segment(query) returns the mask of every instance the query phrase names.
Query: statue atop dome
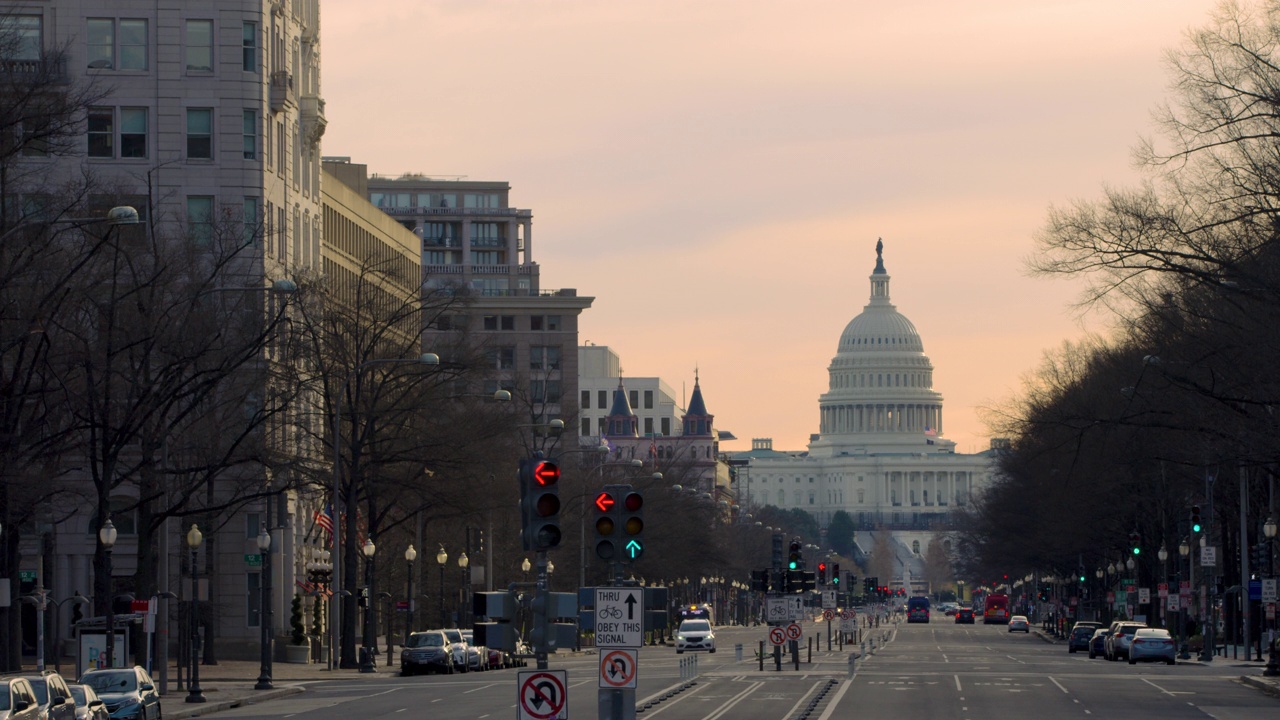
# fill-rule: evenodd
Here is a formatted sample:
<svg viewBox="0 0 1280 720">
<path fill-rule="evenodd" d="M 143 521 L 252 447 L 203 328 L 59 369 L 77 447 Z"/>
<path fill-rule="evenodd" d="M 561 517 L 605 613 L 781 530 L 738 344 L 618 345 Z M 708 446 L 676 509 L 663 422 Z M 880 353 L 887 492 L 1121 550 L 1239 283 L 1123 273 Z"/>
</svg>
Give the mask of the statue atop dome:
<svg viewBox="0 0 1280 720">
<path fill-rule="evenodd" d="M 881 238 L 878 238 L 876 245 L 876 253 L 877 257 L 876 264 L 873 274 L 888 274 L 884 266 L 882 257 L 883 247 L 883 243 Z"/>
</svg>

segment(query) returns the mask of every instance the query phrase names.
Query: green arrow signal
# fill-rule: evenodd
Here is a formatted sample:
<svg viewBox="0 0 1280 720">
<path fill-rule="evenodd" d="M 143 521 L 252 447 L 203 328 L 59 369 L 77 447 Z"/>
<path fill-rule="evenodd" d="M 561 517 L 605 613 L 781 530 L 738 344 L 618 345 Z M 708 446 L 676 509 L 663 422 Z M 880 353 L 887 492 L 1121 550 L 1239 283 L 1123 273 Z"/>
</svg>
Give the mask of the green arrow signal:
<svg viewBox="0 0 1280 720">
<path fill-rule="evenodd" d="M 639 541 L 632 539 L 626 544 L 625 548 L 628 552 L 629 556 L 632 560 L 636 559 L 643 554 L 643 546 Z"/>
</svg>

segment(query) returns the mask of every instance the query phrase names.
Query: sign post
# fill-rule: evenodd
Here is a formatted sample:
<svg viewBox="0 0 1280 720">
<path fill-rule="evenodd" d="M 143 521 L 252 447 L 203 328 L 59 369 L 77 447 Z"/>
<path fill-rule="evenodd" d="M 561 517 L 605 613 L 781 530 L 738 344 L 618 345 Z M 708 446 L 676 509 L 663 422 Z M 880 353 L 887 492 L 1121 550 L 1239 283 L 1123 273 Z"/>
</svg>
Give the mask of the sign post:
<svg viewBox="0 0 1280 720">
<path fill-rule="evenodd" d="M 636 720 L 635 700 L 636 678 L 638 674 L 638 649 L 643 646 L 644 608 L 643 589 L 638 587 L 600 587 L 595 589 L 595 637 L 600 659 L 598 701 L 599 717 L 620 720 Z"/>
<path fill-rule="evenodd" d="M 567 670 L 520 670 L 517 675 L 518 696 L 517 700 L 518 720 L 567 720 Z"/>
</svg>

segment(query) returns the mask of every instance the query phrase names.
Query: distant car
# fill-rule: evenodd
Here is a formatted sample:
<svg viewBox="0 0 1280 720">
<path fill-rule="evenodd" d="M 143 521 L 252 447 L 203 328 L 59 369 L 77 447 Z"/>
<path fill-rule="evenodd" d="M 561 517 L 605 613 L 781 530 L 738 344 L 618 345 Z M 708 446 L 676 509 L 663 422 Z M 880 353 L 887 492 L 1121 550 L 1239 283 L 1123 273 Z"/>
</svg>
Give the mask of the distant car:
<svg viewBox="0 0 1280 720">
<path fill-rule="evenodd" d="M 1105 642 L 1105 657 L 1110 661 L 1115 661 L 1123 657 L 1127 659 L 1129 655 L 1129 649 L 1135 633 L 1139 630 L 1147 627 L 1145 623 L 1129 622 L 1118 622 L 1112 624 Z"/>
<path fill-rule="evenodd" d="M 467 672 L 470 666 L 468 646 L 466 641 L 460 629 L 455 628 L 443 630 L 450 643 L 450 649 L 452 661 L 455 669 L 463 672 Z"/>
<path fill-rule="evenodd" d="M 40 708 L 33 688 L 27 679 L 19 677 L 12 677 L 5 679 L 0 679 L 0 720 L 39 720 L 40 714 Z"/>
<path fill-rule="evenodd" d="M 687 650 L 705 650 L 711 653 L 716 653 L 715 636 L 710 621 L 703 619 L 684 620 L 677 629 L 676 638 L 676 650 L 679 655 Z"/>
<path fill-rule="evenodd" d="M 1176 650 L 1175 643 L 1168 630 L 1155 628 L 1142 628 L 1136 630 L 1129 646 L 1128 655 L 1128 663 L 1132 665 L 1140 661 L 1163 661 L 1170 666 L 1176 664 Z"/>
<path fill-rule="evenodd" d="M 1068 649 L 1069 653 L 1074 653 L 1080 650 L 1088 651 L 1090 642 L 1094 634 L 1098 628 L 1091 626 L 1085 626 L 1077 625 L 1073 629 L 1068 639 Z"/>
<path fill-rule="evenodd" d="M 1094 630 L 1090 640 L 1088 652 L 1090 660 L 1100 656 L 1105 656 L 1105 642 L 1108 635 L 1108 629 L 1104 628 L 1099 628 Z"/>
<path fill-rule="evenodd" d="M 34 690 L 40 709 L 39 720 L 76 720 L 76 706 L 74 698 L 66 682 L 57 672 L 49 670 L 40 675 L 25 676 Z"/>
<path fill-rule="evenodd" d="M 510 660 L 506 653 L 500 650 L 493 648 L 488 648 L 488 667 L 491 669 L 505 668 L 510 667 Z"/>
<path fill-rule="evenodd" d="M 1022 631 L 1029 634 L 1029 622 L 1026 616 L 1019 615 L 1015 615 L 1010 618 L 1008 625 L 1008 632 Z"/>
<path fill-rule="evenodd" d="M 76 704 L 76 720 L 109 720 L 109 714 L 106 709 L 105 704 L 92 688 L 83 684 L 76 683 L 68 685 Z"/>
<path fill-rule="evenodd" d="M 907 623 L 929 623 L 930 619 L 930 603 L 928 597 L 918 596 L 909 599 L 907 605 Z"/>
<path fill-rule="evenodd" d="M 467 656 L 468 668 L 483 671 L 489 669 L 489 653 L 486 647 L 474 644 L 474 635 L 472 630 L 463 630 L 462 635 L 467 644 Z"/>
<path fill-rule="evenodd" d="M 453 673 L 454 669 L 450 644 L 444 632 L 437 630 L 411 633 L 401 652 L 400 666 L 402 675 L 413 675 L 420 671 L 427 673 L 434 672 Z"/>
<path fill-rule="evenodd" d="M 975 624 L 975 619 L 973 608 L 962 607 L 955 611 L 955 623 L 960 624 Z"/>
<path fill-rule="evenodd" d="M 162 715 L 159 694 L 152 679 L 144 668 L 136 666 L 129 668 L 90 670 L 80 678 L 80 682 L 92 688 L 104 702 L 112 720 L 160 720 Z"/>
</svg>

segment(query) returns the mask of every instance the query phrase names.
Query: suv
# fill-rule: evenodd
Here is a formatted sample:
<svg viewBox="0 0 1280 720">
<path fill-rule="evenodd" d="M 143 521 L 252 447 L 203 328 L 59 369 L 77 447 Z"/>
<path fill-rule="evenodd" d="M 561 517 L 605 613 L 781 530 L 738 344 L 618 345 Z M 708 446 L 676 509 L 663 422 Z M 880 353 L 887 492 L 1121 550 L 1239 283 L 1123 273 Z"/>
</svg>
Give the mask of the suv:
<svg viewBox="0 0 1280 720">
<path fill-rule="evenodd" d="M 443 630 L 449 645 L 452 662 L 456 669 L 464 673 L 468 671 L 470 662 L 468 645 L 460 629 L 455 628 Z"/>
<path fill-rule="evenodd" d="M 26 678 L 18 677 L 0 680 L 0 720 L 39 720 L 41 713 L 34 689 Z"/>
<path fill-rule="evenodd" d="M 907 623 L 915 623 L 919 622 L 926 623 L 930 623 L 930 603 L 927 597 L 919 596 L 909 598 L 907 602 Z"/>
<path fill-rule="evenodd" d="M 716 653 L 715 635 L 709 620 L 703 619 L 692 619 L 681 622 L 676 634 L 676 650 L 679 655 L 687 650 L 706 650 L 711 653 Z"/>
<path fill-rule="evenodd" d="M 452 660 L 451 645 L 443 631 L 433 630 L 412 633 L 402 649 L 400 666 L 402 675 L 412 675 L 420 670 L 428 673 L 432 671 L 451 673 L 455 671 Z"/>
<path fill-rule="evenodd" d="M 1115 622 L 1109 629 L 1105 642 L 1105 655 L 1107 660 L 1115 661 L 1123 657 L 1128 660 L 1130 645 L 1137 630 L 1148 627 L 1145 623 L 1135 622 Z"/>
<path fill-rule="evenodd" d="M 80 682 L 91 687 L 104 702 L 112 720 L 159 720 L 162 716 L 159 694 L 152 679 L 145 669 L 140 666 L 133 667 L 90 670 L 80 677 Z"/>
<path fill-rule="evenodd" d="M 47 671 L 41 675 L 35 676 L 26 676 L 34 691 L 39 707 L 39 720 L 75 720 L 76 712 L 76 707 L 74 699 L 66 682 L 59 674 L 53 671 Z"/>
</svg>

